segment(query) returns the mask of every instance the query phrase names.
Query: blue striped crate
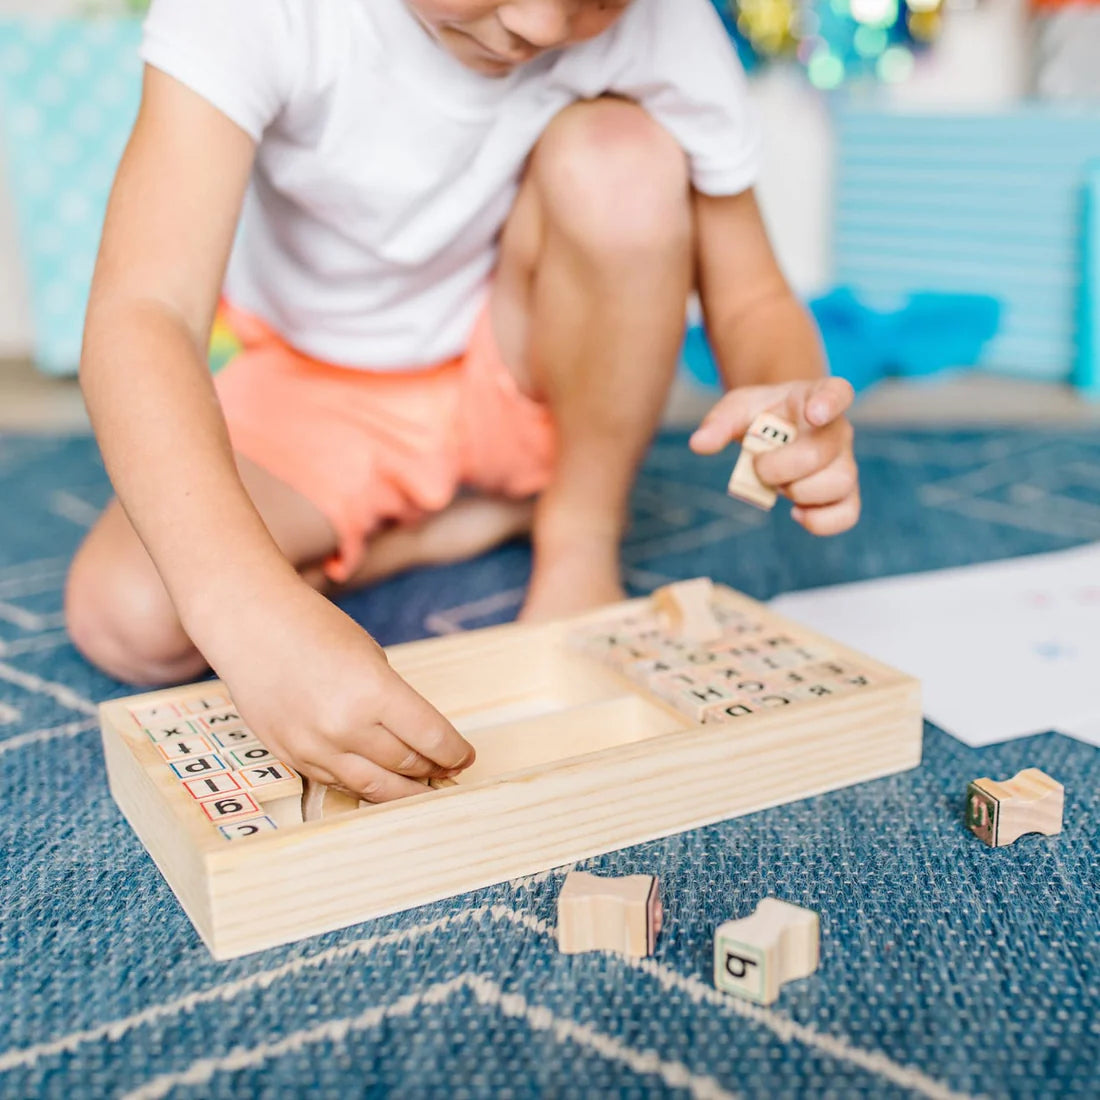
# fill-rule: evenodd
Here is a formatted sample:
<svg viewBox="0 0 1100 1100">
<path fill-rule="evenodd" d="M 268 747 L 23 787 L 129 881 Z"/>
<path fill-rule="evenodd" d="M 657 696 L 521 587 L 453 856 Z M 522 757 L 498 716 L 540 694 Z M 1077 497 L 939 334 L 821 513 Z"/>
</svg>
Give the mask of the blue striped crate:
<svg viewBox="0 0 1100 1100">
<path fill-rule="evenodd" d="M 1100 159 L 1100 109 L 1037 105 L 986 115 L 924 115 L 841 106 L 836 115 L 839 154 L 833 248 L 835 281 L 869 295 L 902 297 L 918 291 L 978 293 L 996 297 L 1003 307 L 1001 332 L 984 350 L 978 365 L 996 371 L 1049 380 L 1070 380 L 1077 357 L 1079 304 L 1082 276 L 1083 198 L 1090 162 Z"/>
</svg>

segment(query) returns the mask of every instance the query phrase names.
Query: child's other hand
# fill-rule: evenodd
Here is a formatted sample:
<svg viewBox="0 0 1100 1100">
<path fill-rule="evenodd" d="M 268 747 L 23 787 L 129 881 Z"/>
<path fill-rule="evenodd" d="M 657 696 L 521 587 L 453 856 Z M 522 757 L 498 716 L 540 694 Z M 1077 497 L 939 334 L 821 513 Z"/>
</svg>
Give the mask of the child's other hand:
<svg viewBox="0 0 1100 1100">
<path fill-rule="evenodd" d="M 814 535 L 836 535 L 853 527 L 859 518 L 861 504 L 857 468 L 852 449 L 853 430 L 845 415 L 854 397 L 850 383 L 837 377 L 760 386 L 746 386 L 727 393 L 711 410 L 690 440 L 691 449 L 700 454 L 714 454 L 744 436 L 755 417 L 765 411 L 773 412 L 794 425 L 798 432 L 795 442 L 757 457 L 755 466 L 758 477 L 793 501 L 792 517 Z"/>
<path fill-rule="evenodd" d="M 323 597 L 295 578 L 278 592 L 263 592 L 263 598 L 245 601 L 232 638 L 233 652 L 215 663 L 245 721 L 270 750 L 287 763 L 322 783 L 341 787 L 373 803 L 425 792 L 423 780 L 446 776 L 472 764 L 475 751 L 439 712 L 392 670 L 383 651 L 363 629 Z"/>
</svg>

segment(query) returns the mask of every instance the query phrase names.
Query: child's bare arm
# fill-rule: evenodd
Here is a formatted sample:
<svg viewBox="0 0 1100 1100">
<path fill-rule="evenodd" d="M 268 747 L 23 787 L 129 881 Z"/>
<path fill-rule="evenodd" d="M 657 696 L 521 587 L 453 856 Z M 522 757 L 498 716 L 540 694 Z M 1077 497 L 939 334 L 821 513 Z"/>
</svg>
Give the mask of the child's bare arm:
<svg viewBox="0 0 1100 1100">
<path fill-rule="evenodd" d="M 752 192 L 726 197 L 696 197 L 699 264 L 699 286 L 708 330 L 724 380 L 731 392 L 716 404 L 690 442 L 695 451 L 712 454 L 742 436 L 761 411 L 774 410 L 796 424 L 800 431 L 796 442 L 759 458 L 756 471 L 764 482 L 779 487 L 796 504 L 791 515 L 815 535 L 837 534 L 856 524 L 860 510 L 857 467 L 852 452 L 852 429 L 845 416 L 853 397 L 851 386 L 843 379 L 829 378 L 818 334 L 806 310 L 793 295 L 777 263 Z"/>
<path fill-rule="evenodd" d="M 112 194 L 89 310 L 80 377 L 110 477 L 129 518 L 158 568 L 186 631 L 230 688 L 244 715 L 273 750 L 322 781 L 336 782 L 377 801 L 422 789 L 406 776 L 424 777 L 470 763 L 472 751 L 446 720 L 390 670 L 380 649 L 359 627 L 304 583 L 278 549 L 243 487 L 206 363 L 208 335 L 255 151 L 252 139 L 198 95 L 159 71 L 147 71 L 142 109 Z"/>
</svg>

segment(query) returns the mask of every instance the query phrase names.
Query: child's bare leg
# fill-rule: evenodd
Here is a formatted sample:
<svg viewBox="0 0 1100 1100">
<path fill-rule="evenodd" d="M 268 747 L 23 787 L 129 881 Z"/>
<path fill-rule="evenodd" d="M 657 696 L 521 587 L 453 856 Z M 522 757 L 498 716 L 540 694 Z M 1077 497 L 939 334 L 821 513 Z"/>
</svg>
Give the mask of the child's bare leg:
<svg viewBox="0 0 1100 1100">
<path fill-rule="evenodd" d="M 85 540 L 71 566 L 66 589 L 66 621 L 73 643 L 90 661 L 114 677 L 129 683 L 154 685 L 185 682 L 203 674 L 208 665 L 187 636 L 153 562 L 118 502 L 113 500 Z M 298 566 L 322 561 L 334 548 L 337 538 L 327 521 L 308 500 L 248 460 L 237 459 L 242 480 L 281 551 Z M 207 530 L 187 533 L 189 538 L 218 540 L 217 518 L 213 516 Z"/>
<path fill-rule="evenodd" d="M 187 636 L 155 567 L 117 500 L 111 503 L 78 552 L 69 573 L 66 594 L 66 622 L 75 645 L 92 662 L 117 679 L 136 684 L 169 684 L 191 680 L 205 673 L 208 664 Z M 414 566 L 445 562 L 479 553 L 529 528 L 531 504 L 469 497 L 415 528 L 389 531 L 372 540 L 362 568 L 351 583 L 366 583 Z M 280 549 L 314 588 L 331 588 L 321 565 L 336 547 L 336 535 L 326 519 L 308 500 L 247 459 L 237 459 L 243 482 Z M 193 533 L 195 538 L 218 538 L 217 525 L 213 520 L 208 531 Z"/>
<path fill-rule="evenodd" d="M 555 419 L 560 449 L 554 479 L 538 500 L 533 529 L 534 571 L 522 617 L 531 620 L 552 617 L 622 598 L 618 549 L 627 520 L 629 492 L 641 458 L 657 426 L 678 359 L 693 271 L 693 228 L 689 179 L 684 155 L 673 139 L 636 105 L 614 98 L 569 107 L 551 124 L 536 150 L 504 238 L 492 317 L 502 352 L 525 386 L 550 403 Z"/>
</svg>

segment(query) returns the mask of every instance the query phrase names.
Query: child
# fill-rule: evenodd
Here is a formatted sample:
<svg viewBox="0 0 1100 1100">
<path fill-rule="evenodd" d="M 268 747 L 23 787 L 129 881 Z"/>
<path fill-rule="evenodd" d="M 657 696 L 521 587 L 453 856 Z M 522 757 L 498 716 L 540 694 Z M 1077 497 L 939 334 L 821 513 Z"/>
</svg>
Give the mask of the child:
<svg viewBox="0 0 1100 1100">
<path fill-rule="evenodd" d="M 81 382 L 117 495 L 72 564 L 66 611 L 73 642 L 97 665 L 126 682 L 179 683 L 212 668 L 226 681 L 244 717 L 274 752 L 309 775 L 378 802 L 421 791 L 423 778 L 453 774 L 473 760 L 472 747 L 392 670 L 374 641 L 321 594 L 326 585 L 361 583 L 411 565 L 471 554 L 530 528 L 535 565 L 522 617 L 535 621 L 621 598 L 618 553 L 631 483 L 657 422 L 677 360 L 688 294 L 697 285 L 730 391 L 690 441 L 696 452 L 714 453 L 742 435 L 757 412 L 772 408 L 798 425 L 799 441 L 759 460 L 759 474 L 795 501 L 794 518 L 817 535 L 840 532 L 857 521 L 859 502 L 845 383 L 827 378 L 814 330 L 778 272 L 751 191 L 758 159 L 741 70 L 709 0 L 155 0 L 146 29 L 144 101 L 112 195 L 88 316 Z M 212 382 L 204 356 L 223 287 L 223 314 L 246 349 Z"/>
</svg>

